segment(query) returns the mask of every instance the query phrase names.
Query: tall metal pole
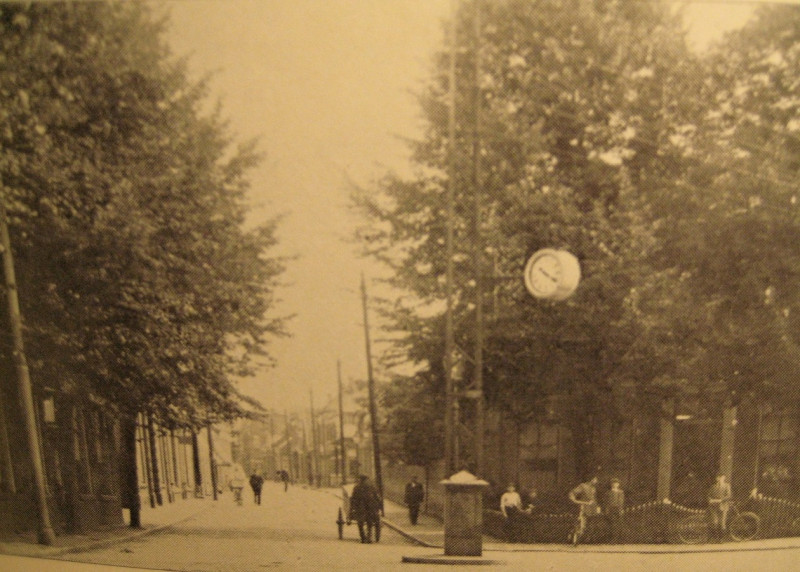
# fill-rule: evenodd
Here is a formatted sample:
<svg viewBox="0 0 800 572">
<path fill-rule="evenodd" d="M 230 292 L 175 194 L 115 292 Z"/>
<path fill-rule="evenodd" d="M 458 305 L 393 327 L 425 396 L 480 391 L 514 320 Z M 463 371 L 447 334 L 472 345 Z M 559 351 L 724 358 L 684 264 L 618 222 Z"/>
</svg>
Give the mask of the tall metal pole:
<svg viewBox="0 0 800 572">
<path fill-rule="evenodd" d="M 480 80 L 481 66 L 480 47 L 481 27 L 480 18 L 481 0 L 474 0 L 474 69 L 473 102 L 474 106 L 473 145 L 473 166 L 474 220 L 474 265 L 475 299 L 474 380 L 475 416 L 474 457 L 477 475 L 482 476 L 484 472 L 484 412 L 483 379 L 484 321 L 482 254 L 483 245 L 481 227 L 481 210 L 482 206 L 481 179 L 481 97 Z"/>
<path fill-rule="evenodd" d="M 13 346 L 13 357 L 16 365 L 18 390 L 23 411 L 25 429 L 34 481 L 34 490 L 39 519 L 38 543 L 51 546 L 55 540 L 55 535 L 51 524 L 45 489 L 45 477 L 31 385 L 22 336 L 22 320 L 19 305 L 18 294 L 4 199 L 0 199 L 0 248 L 2 248 L 4 273 Z"/>
<path fill-rule="evenodd" d="M 371 358 L 371 352 L 368 319 L 366 283 L 362 272 L 361 279 L 361 285 L 365 338 L 366 358 L 367 362 L 368 380 L 369 408 L 370 412 L 373 447 L 373 454 L 376 485 L 382 500 L 383 498 L 383 493 L 382 470 L 380 462 L 380 451 L 378 431 L 376 399 L 375 398 L 375 386 Z M 383 505 L 380 510 L 383 512 Z"/>
<path fill-rule="evenodd" d="M 338 401 L 339 413 L 339 427 L 341 470 L 341 484 L 345 485 L 347 480 L 346 473 L 347 464 L 346 459 L 346 453 L 344 435 L 344 423 L 343 400 L 343 391 L 341 371 L 341 360 L 337 360 Z"/>
<path fill-rule="evenodd" d="M 451 0 L 450 54 L 449 71 L 448 152 L 448 183 L 446 197 L 446 271 L 445 290 L 446 302 L 444 363 L 445 391 L 445 432 L 444 441 L 445 473 L 449 476 L 455 472 L 454 451 L 454 427 L 455 423 L 453 407 L 454 403 L 453 363 L 454 339 L 453 310 L 454 205 L 456 169 L 456 127 L 455 118 L 456 99 L 457 11 L 457 0 Z"/>
</svg>

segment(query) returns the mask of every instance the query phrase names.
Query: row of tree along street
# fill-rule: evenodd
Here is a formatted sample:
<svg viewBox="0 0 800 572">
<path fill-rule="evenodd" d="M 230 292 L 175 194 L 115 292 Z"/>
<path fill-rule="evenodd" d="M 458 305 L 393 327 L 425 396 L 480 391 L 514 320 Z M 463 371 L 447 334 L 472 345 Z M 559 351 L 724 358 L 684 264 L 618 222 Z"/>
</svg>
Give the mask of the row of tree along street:
<svg viewBox="0 0 800 572">
<path fill-rule="evenodd" d="M 0 6 L 0 92 L 4 101 L 0 115 L 0 182 L 14 256 L 27 359 L 44 447 L 47 500 L 57 532 L 76 527 L 70 514 L 119 514 L 119 497 L 131 510 L 131 525 L 137 525 L 139 496 L 135 459 L 137 414 L 166 430 L 198 429 L 214 421 L 232 419 L 257 406 L 237 392 L 231 378 L 251 372 L 254 355 L 263 354 L 267 338 L 283 333 L 283 321 L 273 315 L 273 289 L 284 265 L 268 252 L 275 243 L 275 220 L 256 227 L 245 227 L 248 172 L 259 161 L 254 143 L 235 144 L 218 110 L 207 111 L 207 82 L 189 79 L 184 61 L 172 57 L 162 35 L 167 22 L 144 3 L 13 3 Z M 10 335 L 0 347 L 3 378 L 0 413 L 0 475 L 4 530 L 20 530 L 30 525 L 30 497 L 36 481 L 25 439 L 16 386 Z M 94 484 L 85 485 L 89 463 L 104 467 Z M 7 332 L 11 314 L 1 314 L 2 330 Z"/>
<path fill-rule="evenodd" d="M 391 285 L 405 295 L 382 303 L 383 314 L 398 341 L 384 357 L 386 367 L 410 361 L 418 367 L 413 374 L 394 374 L 384 393 L 385 453 L 408 464 L 431 466 L 444 452 L 445 384 L 447 189 L 454 173 L 453 303 L 459 451 L 462 463 L 472 463 L 477 439 L 487 442 L 486 462 L 476 472 L 500 485 L 516 480 L 560 495 L 582 475 L 596 470 L 622 477 L 634 501 L 680 493 L 699 500 L 717 470 L 732 474 L 735 492 L 770 486 L 782 495 L 793 489 L 798 471 L 798 402 L 800 291 L 800 209 L 797 192 L 800 175 L 800 8 L 786 5 L 760 6 L 750 23 L 701 55 L 688 48 L 680 15 L 666 2 L 545 0 L 539 1 L 457 2 L 454 45 L 435 55 L 430 79 L 418 98 L 428 129 L 412 146 L 417 174 L 407 177 L 389 174 L 375 186 L 353 192 L 365 222 L 359 232 L 365 251 L 392 269 Z M 521 271 L 530 254 L 543 247 L 566 248 L 581 260 L 583 279 L 574 297 L 556 304 L 533 300 L 524 290 Z M 486 434 L 475 437 L 474 361 L 479 306 L 483 310 L 483 391 L 488 410 Z M 450 90 L 454 86 L 454 137 L 449 132 Z"/>
</svg>

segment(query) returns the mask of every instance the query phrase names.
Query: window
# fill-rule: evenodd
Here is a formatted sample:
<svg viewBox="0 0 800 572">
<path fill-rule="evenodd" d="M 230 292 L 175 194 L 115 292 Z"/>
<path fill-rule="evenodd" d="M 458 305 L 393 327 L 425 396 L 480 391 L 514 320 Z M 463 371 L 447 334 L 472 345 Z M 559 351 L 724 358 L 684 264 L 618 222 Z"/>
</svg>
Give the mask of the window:
<svg viewBox="0 0 800 572">
<path fill-rule="evenodd" d="M 520 436 L 520 457 L 533 471 L 556 471 L 558 459 L 558 427 L 553 424 L 538 423 L 529 425 Z"/>
<path fill-rule="evenodd" d="M 796 475 L 796 466 L 798 451 L 798 412 L 794 407 L 776 408 L 767 405 L 762 411 L 762 418 L 759 438 L 760 470 L 762 480 L 766 484 L 772 483 L 781 484 L 793 481 Z"/>
</svg>

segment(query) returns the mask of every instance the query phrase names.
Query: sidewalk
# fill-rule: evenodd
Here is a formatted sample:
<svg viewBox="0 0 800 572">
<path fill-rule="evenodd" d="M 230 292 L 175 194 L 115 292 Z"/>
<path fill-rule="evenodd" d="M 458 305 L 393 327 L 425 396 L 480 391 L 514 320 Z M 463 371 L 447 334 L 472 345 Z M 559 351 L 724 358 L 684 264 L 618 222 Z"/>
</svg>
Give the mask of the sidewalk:
<svg viewBox="0 0 800 572">
<path fill-rule="evenodd" d="M 638 544 L 618 545 L 588 544 L 575 547 L 568 544 L 524 544 L 504 542 L 496 538 L 484 535 L 483 540 L 483 552 L 540 552 L 615 553 L 636 553 L 643 554 L 672 553 L 676 554 L 687 553 L 728 552 L 800 549 L 800 538 L 783 538 L 709 544 L 688 545 L 684 544 Z M 420 514 L 417 526 L 412 526 L 409 521 L 407 508 L 391 501 L 385 500 L 384 505 L 384 514 L 383 523 L 415 543 L 430 548 L 444 548 L 444 534 L 443 523 L 436 518 Z"/>
<path fill-rule="evenodd" d="M 61 535 L 56 537 L 54 545 L 46 546 L 37 543 L 36 534 L 32 533 L 10 537 L 0 537 L 0 554 L 30 557 L 51 558 L 74 552 L 101 548 L 147 535 L 182 521 L 211 508 L 213 501 L 211 497 L 201 499 L 177 499 L 172 503 L 165 502 L 162 506 L 151 508 L 148 503 L 143 504 L 141 511 L 142 529 L 132 529 L 128 526 L 129 518 L 127 510 L 123 510 L 125 524 L 82 534 Z M 231 502 L 230 495 L 223 495 L 218 502 Z"/>
</svg>

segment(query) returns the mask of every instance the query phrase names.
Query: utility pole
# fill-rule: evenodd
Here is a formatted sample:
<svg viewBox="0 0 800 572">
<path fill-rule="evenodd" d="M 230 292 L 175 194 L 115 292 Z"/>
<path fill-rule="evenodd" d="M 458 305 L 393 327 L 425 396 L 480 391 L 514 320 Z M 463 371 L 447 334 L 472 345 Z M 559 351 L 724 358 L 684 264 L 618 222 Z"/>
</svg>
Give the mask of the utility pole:
<svg viewBox="0 0 800 572">
<path fill-rule="evenodd" d="M 288 465 L 286 469 L 288 473 L 290 482 L 293 482 L 292 457 L 291 437 L 290 420 L 289 415 L 287 410 L 284 411 L 285 419 L 285 433 L 286 439 L 287 461 L 287 465 Z"/>
<path fill-rule="evenodd" d="M 475 416 L 474 458 L 477 476 L 484 475 L 484 457 L 483 453 L 484 427 L 483 364 L 484 334 L 483 282 L 482 255 L 483 244 L 481 226 L 482 193 L 481 188 L 481 92 L 480 83 L 481 61 L 480 53 L 481 25 L 480 20 L 481 0 L 474 0 L 474 78 L 473 93 L 474 119 L 472 143 L 473 167 L 472 178 L 474 198 L 474 233 L 473 237 L 475 294 L 474 374 L 473 384 L 475 407 Z"/>
<path fill-rule="evenodd" d="M 347 462 L 346 461 L 346 453 L 344 435 L 344 424 L 343 401 L 343 392 L 341 370 L 341 360 L 337 360 L 338 401 L 339 415 L 340 456 L 341 460 L 341 484 L 345 485 L 347 480 L 346 473 Z"/>
<path fill-rule="evenodd" d="M 310 396 L 311 423 L 312 443 L 313 452 L 312 453 L 312 468 L 314 481 L 317 487 L 321 486 L 320 481 L 321 473 L 319 465 L 318 451 L 319 447 L 318 444 L 317 429 L 316 416 L 314 408 L 313 395 L 313 388 L 309 390 Z"/>
<path fill-rule="evenodd" d="M 278 456 L 276 453 L 275 443 L 275 439 L 274 420 L 275 414 L 274 410 L 270 409 L 269 416 L 270 445 L 271 458 L 273 466 L 272 467 L 272 471 L 278 471 L 280 467 L 279 466 L 280 464 Z"/>
<path fill-rule="evenodd" d="M 372 366 L 367 306 L 367 296 L 365 280 L 362 272 L 361 279 L 361 284 L 363 313 L 365 333 L 365 342 L 368 378 L 369 407 L 371 420 L 371 427 L 373 446 L 373 457 L 374 461 L 376 485 L 382 500 L 383 498 L 383 493 L 382 470 L 380 462 L 380 453 L 377 418 L 377 410 L 375 396 L 375 385 Z M 383 514 L 383 503 L 380 510 Z"/>
<path fill-rule="evenodd" d="M 5 196 L 0 201 L 0 248 L 2 249 L 4 274 L 13 347 L 12 354 L 16 365 L 18 390 L 22 404 L 25 428 L 34 482 L 34 491 L 38 514 L 38 543 L 51 546 L 55 541 L 55 535 L 51 524 L 45 489 L 45 477 L 31 384 L 24 348 L 22 332 L 22 322 L 13 260 L 5 204 Z"/>
<path fill-rule="evenodd" d="M 455 403 L 453 375 L 454 329 L 453 321 L 454 239 L 454 203 L 456 171 L 456 129 L 455 125 L 456 91 L 457 22 L 457 0 L 451 0 L 450 52 L 449 79 L 448 142 L 448 183 L 446 197 L 446 271 L 445 290 L 446 302 L 444 363 L 445 393 L 445 434 L 444 439 L 445 475 L 452 475 L 456 470 L 454 458 L 454 432 L 455 419 L 453 407 Z"/>
</svg>

